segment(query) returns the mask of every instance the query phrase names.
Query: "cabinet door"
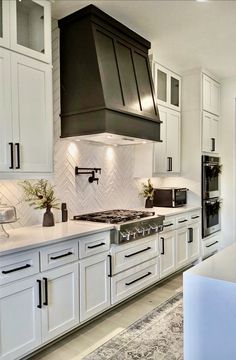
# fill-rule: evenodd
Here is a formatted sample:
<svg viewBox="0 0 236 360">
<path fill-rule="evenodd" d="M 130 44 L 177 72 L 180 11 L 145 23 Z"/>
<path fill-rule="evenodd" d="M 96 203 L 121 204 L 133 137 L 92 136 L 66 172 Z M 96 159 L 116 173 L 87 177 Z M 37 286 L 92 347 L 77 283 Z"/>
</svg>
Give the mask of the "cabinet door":
<svg viewBox="0 0 236 360">
<path fill-rule="evenodd" d="M 51 5 L 49 1 L 41 0 L 11 0 L 10 3 L 11 21 L 10 25 L 11 43 L 11 49 L 15 50 L 15 51 L 51 64 Z"/>
<path fill-rule="evenodd" d="M 161 128 L 161 141 L 163 142 L 155 143 L 154 146 L 154 154 L 153 167 L 153 171 L 155 174 L 158 173 L 166 173 L 168 169 L 167 150 L 167 129 L 168 113 L 168 109 L 164 107 L 160 106 L 159 107 L 160 120 L 162 121 Z"/>
<path fill-rule="evenodd" d="M 41 310 L 37 307 L 39 299 L 38 285 L 37 284 L 36 279 L 31 277 L 25 280 L 21 280 L 5 286 L 1 287 L 0 296 L 0 356 L 1 360 L 13 360 L 22 358 L 22 355 L 40 345 L 41 341 Z"/>
<path fill-rule="evenodd" d="M 13 144 L 12 122 L 11 111 L 11 85 L 10 62 L 10 52 L 4 49 L 0 48 L 0 171 L 8 171 L 11 166 L 11 152 Z"/>
<path fill-rule="evenodd" d="M 188 231 L 187 227 L 184 227 L 176 231 L 176 269 L 182 268 L 188 264 Z"/>
<path fill-rule="evenodd" d="M 12 54 L 11 58 L 12 62 L 12 101 L 13 129 L 14 129 L 13 136 L 16 148 L 16 169 L 21 172 L 48 172 L 52 171 L 52 128 L 53 124 L 52 113 L 52 77 L 50 66 L 18 54 Z"/>
<path fill-rule="evenodd" d="M 220 109 L 220 84 L 208 76 L 204 74 L 203 75 L 203 109 L 216 115 L 219 115 Z"/>
<path fill-rule="evenodd" d="M 196 223 L 191 224 L 188 229 L 189 234 L 188 235 L 188 250 L 189 262 L 190 262 L 197 259 L 200 255 L 200 243 L 201 231 L 201 227 L 200 222 L 196 222 Z"/>
<path fill-rule="evenodd" d="M 209 152 L 214 152 L 218 153 L 219 149 L 219 137 L 218 133 L 219 129 L 219 121 L 217 116 L 211 115 L 211 114 L 207 112 L 203 112 L 202 127 L 202 151 Z"/>
<path fill-rule="evenodd" d="M 10 29 L 9 23 L 10 17 L 10 13 L 9 15 L 10 7 L 10 1 L 8 0 L 0 0 L 0 46 L 3 46 L 9 48 L 10 42 L 10 35 L 9 37 Z"/>
<path fill-rule="evenodd" d="M 108 257 L 107 254 L 100 254 L 81 260 L 80 265 L 80 320 L 83 321 L 92 317 L 104 310 L 110 306 L 110 279 L 108 276 L 108 266 L 107 261 Z"/>
<path fill-rule="evenodd" d="M 167 170 L 169 172 L 176 173 L 180 172 L 180 113 L 175 111 L 169 110 L 167 124 L 166 134 L 167 138 L 166 142 L 167 142 L 166 148 L 167 154 L 166 152 Z"/>
<path fill-rule="evenodd" d="M 174 272 L 175 268 L 175 240 L 176 236 L 174 231 L 173 231 L 160 235 L 159 239 L 160 253 L 160 276 L 161 278 L 166 276 Z"/>
<path fill-rule="evenodd" d="M 74 264 L 66 265 L 50 271 L 43 273 L 43 298 L 42 321 L 42 331 L 43 341 L 45 342 L 56 337 L 61 334 L 67 331 L 79 323 L 79 287 L 78 264 Z"/>
</svg>

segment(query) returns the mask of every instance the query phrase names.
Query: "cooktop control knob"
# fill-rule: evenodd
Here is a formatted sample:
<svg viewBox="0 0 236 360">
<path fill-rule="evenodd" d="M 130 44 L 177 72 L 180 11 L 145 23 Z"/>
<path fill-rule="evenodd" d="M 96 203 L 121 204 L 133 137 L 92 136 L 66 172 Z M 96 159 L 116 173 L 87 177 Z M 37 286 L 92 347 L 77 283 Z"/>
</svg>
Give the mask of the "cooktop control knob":
<svg viewBox="0 0 236 360">
<path fill-rule="evenodd" d="M 159 230 L 159 226 L 156 224 L 154 223 L 150 225 L 150 230 L 155 231 L 153 232 L 158 232 Z"/>
</svg>

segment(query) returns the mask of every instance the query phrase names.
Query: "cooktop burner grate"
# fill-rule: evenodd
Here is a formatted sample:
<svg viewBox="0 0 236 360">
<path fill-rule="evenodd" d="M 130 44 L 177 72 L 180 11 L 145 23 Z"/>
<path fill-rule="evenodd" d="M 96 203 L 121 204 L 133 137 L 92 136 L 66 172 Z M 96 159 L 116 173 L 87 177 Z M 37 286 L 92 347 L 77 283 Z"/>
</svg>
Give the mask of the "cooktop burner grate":
<svg viewBox="0 0 236 360">
<path fill-rule="evenodd" d="M 153 212 L 142 211 L 130 210 L 121 210 L 117 209 L 115 210 L 110 210 L 92 213 L 85 214 L 81 215 L 77 215 L 72 218 L 75 220 L 82 220 L 89 221 L 106 223 L 115 224 L 122 223 L 134 220 L 152 216 L 156 214 Z"/>
</svg>

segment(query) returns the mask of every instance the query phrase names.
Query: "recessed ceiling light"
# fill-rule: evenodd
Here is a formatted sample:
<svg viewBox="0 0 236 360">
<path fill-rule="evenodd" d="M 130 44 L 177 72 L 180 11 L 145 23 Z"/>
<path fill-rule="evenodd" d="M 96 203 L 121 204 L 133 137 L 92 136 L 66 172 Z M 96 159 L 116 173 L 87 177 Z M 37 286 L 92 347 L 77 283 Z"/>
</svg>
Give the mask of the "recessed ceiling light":
<svg viewBox="0 0 236 360">
<path fill-rule="evenodd" d="M 146 141 L 142 141 L 142 144 L 146 144 L 147 142 Z"/>
<path fill-rule="evenodd" d="M 198 2 L 207 2 L 209 0 L 195 0 Z"/>
<path fill-rule="evenodd" d="M 112 138 L 112 135 L 107 135 L 107 138 Z"/>
</svg>

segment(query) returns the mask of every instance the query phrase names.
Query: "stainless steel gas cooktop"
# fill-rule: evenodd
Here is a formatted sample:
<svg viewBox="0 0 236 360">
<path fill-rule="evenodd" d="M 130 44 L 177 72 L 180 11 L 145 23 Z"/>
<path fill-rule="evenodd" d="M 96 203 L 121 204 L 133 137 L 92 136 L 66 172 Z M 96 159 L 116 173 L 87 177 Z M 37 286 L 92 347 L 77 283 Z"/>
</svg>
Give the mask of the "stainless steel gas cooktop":
<svg viewBox="0 0 236 360">
<path fill-rule="evenodd" d="M 79 220 L 105 223 L 114 224 L 114 230 L 112 234 L 112 242 L 119 244 L 134 240 L 140 239 L 157 233 L 162 230 L 163 224 L 164 216 L 155 215 L 155 212 L 148 211 L 126 210 L 118 209 L 110 210 L 79 215 L 73 217 L 74 220 Z"/>
</svg>

